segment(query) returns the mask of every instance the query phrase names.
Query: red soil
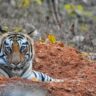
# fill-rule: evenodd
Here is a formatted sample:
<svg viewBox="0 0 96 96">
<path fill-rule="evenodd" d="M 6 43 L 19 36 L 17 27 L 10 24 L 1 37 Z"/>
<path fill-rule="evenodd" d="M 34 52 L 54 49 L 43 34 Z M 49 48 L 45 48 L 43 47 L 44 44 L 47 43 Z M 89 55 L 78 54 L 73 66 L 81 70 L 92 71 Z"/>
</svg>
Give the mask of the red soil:
<svg viewBox="0 0 96 96">
<path fill-rule="evenodd" d="M 61 83 L 49 83 L 44 85 L 49 91 L 52 96 L 96 96 L 96 63 L 92 63 L 90 62 L 86 59 L 84 59 L 80 53 L 80 52 L 73 48 L 67 46 L 61 43 L 51 44 L 43 44 L 37 43 L 35 44 L 36 52 L 35 58 L 34 65 L 33 69 L 36 70 L 43 72 L 55 78 L 57 78 L 64 79 L 65 81 Z M 3 81 L 4 83 L 4 79 L 1 79 L 0 81 L 0 85 Z M 9 82 L 10 80 L 12 81 L 12 79 L 8 79 L 9 81 L 5 80 L 6 83 L 6 81 Z M 19 79 L 15 79 L 16 80 L 21 80 Z M 13 80 L 14 82 L 14 78 Z"/>
<path fill-rule="evenodd" d="M 61 43 L 51 44 L 44 44 L 36 43 L 36 57 L 34 65 L 34 69 L 48 74 L 49 75 L 55 78 L 61 78 L 65 80 L 65 82 L 63 83 L 50 83 L 48 87 L 51 93 L 55 95 L 53 96 L 96 96 L 96 63 L 92 63 L 90 62 L 86 59 L 84 59 L 80 53 L 80 52 L 73 48 L 67 46 Z"/>
</svg>

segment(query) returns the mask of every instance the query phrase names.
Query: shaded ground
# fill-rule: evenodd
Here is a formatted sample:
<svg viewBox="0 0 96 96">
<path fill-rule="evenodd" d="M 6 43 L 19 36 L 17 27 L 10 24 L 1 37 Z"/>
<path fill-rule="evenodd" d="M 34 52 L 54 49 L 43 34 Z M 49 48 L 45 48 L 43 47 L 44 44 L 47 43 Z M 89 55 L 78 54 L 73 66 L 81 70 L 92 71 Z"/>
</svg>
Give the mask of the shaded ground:
<svg viewBox="0 0 96 96">
<path fill-rule="evenodd" d="M 64 44 L 57 42 L 59 43 L 53 44 L 43 44 L 37 43 L 35 44 L 36 50 L 36 55 L 34 64 L 34 68 L 33 69 L 46 73 L 51 76 L 55 78 L 61 78 L 65 80 L 65 82 L 59 83 L 37 83 L 38 86 L 42 86 L 42 88 L 44 88 L 53 96 L 96 96 L 96 63 L 88 61 L 88 60 L 83 58 L 81 54 L 75 49 L 64 45 Z M 7 83 L 9 82 L 14 83 L 14 82 L 18 84 L 18 79 L 16 79 L 12 78 L 14 79 L 9 80 L 11 79 L 5 80 L 7 79 L 2 79 L 1 78 L 0 83 L 2 85 L 2 81 L 3 83 L 7 82 Z M 19 85 L 21 81 L 22 82 L 27 85 L 29 86 L 30 84 L 34 84 L 33 82 L 19 79 Z M 2 86 L 1 85 L 0 87 L 1 88 Z"/>
<path fill-rule="evenodd" d="M 48 90 L 44 87 L 44 84 L 42 84 L 30 81 L 30 82 L 26 80 L 18 79 L 20 78 L 16 78 L 12 79 L 14 78 L 10 79 L 2 78 L 0 81 L 0 96 L 49 96 Z"/>
</svg>

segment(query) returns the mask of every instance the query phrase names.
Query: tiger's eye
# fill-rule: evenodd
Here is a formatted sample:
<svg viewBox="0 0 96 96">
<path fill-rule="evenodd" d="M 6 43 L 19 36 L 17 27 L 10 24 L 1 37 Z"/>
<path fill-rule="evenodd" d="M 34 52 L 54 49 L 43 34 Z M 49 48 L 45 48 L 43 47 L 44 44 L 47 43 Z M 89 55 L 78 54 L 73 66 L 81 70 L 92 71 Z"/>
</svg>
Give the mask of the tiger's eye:
<svg viewBox="0 0 96 96">
<path fill-rule="evenodd" d="M 10 47 L 5 47 L 5 51 L 9 53 L 13 52 L 12 51 Z"/>
<path fill-rule="evenodd" d="M 20 52 L 22 52 L 26 53 L 27 51 L 27 46 L 23 46 L 20 48 Z"/>
<path fill-rule="evenodd" d="M 11 53 L 12 51 L 12 50 L 9 45 L 10 44 L 5 41 L 4 42 L 4 48 L 6 53 Z"/>
</svg>

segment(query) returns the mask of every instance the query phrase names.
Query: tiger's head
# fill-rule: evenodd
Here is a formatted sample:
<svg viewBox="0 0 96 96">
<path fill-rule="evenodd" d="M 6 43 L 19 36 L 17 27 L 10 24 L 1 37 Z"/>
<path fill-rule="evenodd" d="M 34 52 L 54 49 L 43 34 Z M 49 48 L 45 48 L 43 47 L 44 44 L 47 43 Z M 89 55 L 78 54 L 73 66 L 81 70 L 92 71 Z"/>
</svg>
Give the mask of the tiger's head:
<svg viewBox="0 0 96 96">
<path fill-rule="evenodd" d="M 27 70 L 27 69 L 30 65 L 30 63 L 32 67 L 32 63 L 34 56 L 34 47 L 33 40 L 28 34 L 22 33 L 13 32 L 9 32 L 4 34 L 3 34 L 0 39 L 1 53 L 3 54 L 2 56 L 2 60 L 4 60 L 6 66 L 7 66 L 13 70 L 13 69 L 15 70 L 19 70 L 24 69 L 22 70 Z M 19 72 L 20 76 L 23 71 L 20 73 Z M 17 75 L 17 72 L 16 73 Z"/>
</svg>

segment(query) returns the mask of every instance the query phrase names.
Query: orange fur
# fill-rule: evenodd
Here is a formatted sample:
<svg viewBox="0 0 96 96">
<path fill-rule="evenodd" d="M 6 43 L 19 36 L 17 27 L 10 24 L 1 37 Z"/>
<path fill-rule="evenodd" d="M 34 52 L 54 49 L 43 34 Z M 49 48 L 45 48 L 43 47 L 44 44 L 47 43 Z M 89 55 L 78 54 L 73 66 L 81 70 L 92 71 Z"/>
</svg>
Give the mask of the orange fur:
<svg viewBox="0 0 96 96">
<path fill-rule="evenodd" d="M 12 52 L 9 57 L 9 59 L 10 63 L 17 64 L 18 64 L 23 61 L 24 61 L 24 54 L 20 52 L 19 45 L 19 44 L 15 42 L 14 44 L 13 42 L 12 48 Z"/>
</svg>

